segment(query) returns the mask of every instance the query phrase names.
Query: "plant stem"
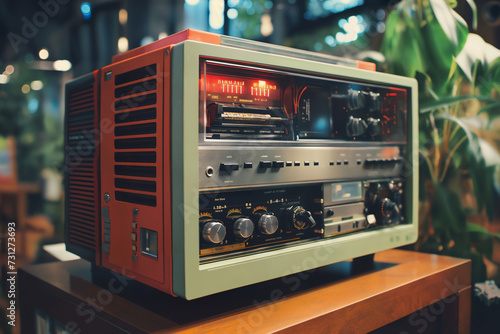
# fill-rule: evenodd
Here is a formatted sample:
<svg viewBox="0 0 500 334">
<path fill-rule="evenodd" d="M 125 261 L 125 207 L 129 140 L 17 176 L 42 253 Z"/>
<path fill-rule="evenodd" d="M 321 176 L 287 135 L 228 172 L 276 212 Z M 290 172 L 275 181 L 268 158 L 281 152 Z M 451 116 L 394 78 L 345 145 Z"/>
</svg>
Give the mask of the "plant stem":
<svg viewBox="0 0 500 334">
<path fill-rule="evenodd" d="M 435 175 L 434 175 L 435 173 L 433 169 L 433 166 L 431 160 L 430 160 L 428 152 L 426 152 L 421 149 L 419 149 L 420 154 L 421 153 L 425 160 L 429 170 L 429 172 L 431 176 L 433 182 L 436 182 Z"/>
<path fill-rule="evenodd" d="M 460 140 L 453 148 L 450 152 L 446 160 L 441 177 L 440 178 L 440 182 L 442 182 L 443 181 L 447 171 L 453 155 L 458 148 L 467 138 L 467 136 L 465 136 L 460 139 Z"/>
</svg>

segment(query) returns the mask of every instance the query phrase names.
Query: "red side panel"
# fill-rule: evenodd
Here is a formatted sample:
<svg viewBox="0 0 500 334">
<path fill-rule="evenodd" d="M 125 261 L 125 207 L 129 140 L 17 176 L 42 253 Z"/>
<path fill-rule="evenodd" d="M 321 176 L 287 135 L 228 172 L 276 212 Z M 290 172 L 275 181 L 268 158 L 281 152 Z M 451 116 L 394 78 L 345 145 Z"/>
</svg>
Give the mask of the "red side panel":
<svg viewBox="0 0 500 334">
<path fill-rule="evenodd" d="M 144 46 L 136 48 L 126 52 L 113 56 L 112 63 L 116 63 L 151 51 L 159 49 L 182 42 L 188 40 L 198 41 L 211 44 L 215 44 L 220 45 L 220 35 L 191 29 L 185 30 Z"/>
<path fill-rule="evenodd" d="M 168 131 L 170 119 L 168 105 L 170 90 L 170 68 L 169 57 L 164 55 L 167 47 L 105 67 L 102 71 L 101 130 L 102 134 L 101 155 L 101 204 L 103 208 L 102 241 L 102 266 L 120 272 L 136 280 L 172 294 L 171 280 L 170 215 L 164 213 L 170 213 L 170 139 Z M 148 238 L 140 232 L 149 231 Z M 148 247 L 157 244 L 157 247 Z"/>
</svg>

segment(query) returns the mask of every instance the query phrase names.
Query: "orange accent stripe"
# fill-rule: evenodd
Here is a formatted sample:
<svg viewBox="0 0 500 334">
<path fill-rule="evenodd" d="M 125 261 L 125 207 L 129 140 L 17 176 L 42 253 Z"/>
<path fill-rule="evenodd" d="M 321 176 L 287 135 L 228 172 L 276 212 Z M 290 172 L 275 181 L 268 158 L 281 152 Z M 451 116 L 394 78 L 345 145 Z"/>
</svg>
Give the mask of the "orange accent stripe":
<svg viewBox="0 0 500 334">
<path fill-rule="evenodd" d="M 172 35 L 157 41 L 128 51 L 120 54 L 118 54 L 112 57 L 112 63 L 116 63 L 148 52 L 172 45 L 180 43 L 187 40 L 198 41 L 210 44 L 220 45 L 220 35 L 191 29 L 188 29 Z"/>
<path fill-rule="evenodd" d="M 376 71 L 376 67 L 375 63 L 368 62 L 364 61 L 357 60 L 356 62 L 356 66 L 358 69 L 362 69 L 372 71 Z"/>
</svg>

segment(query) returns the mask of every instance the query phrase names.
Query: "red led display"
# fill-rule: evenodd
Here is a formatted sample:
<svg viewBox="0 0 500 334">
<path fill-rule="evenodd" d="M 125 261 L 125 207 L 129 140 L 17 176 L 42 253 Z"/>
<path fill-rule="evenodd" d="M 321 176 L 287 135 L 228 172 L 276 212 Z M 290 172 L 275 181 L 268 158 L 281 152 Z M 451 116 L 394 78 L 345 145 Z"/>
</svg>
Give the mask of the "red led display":
<svg viewBox="0 0 500 334">
<path fill-rule="evenodd" d="M 203 79 L 200 80 L 200 91 L 206 90 L 207 100 L 221 102 L 230 102 L 246 104 L 262 104 L 275 105 L 280 102 L 281 89 L 276 81 L 264 79 L 235 76 L 206 74 L 206 88 Z"/>
</svg>

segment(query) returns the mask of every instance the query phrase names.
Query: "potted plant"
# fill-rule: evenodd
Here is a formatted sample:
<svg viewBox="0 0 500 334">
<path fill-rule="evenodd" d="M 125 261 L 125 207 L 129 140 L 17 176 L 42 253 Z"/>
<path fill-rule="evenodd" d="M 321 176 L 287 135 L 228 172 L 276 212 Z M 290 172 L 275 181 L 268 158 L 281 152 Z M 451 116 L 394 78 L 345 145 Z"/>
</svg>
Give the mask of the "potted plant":
<svg viewBox="0 0 500 334">
<path fill-rule="evenodd" d="M 477 35 L 470 33 L 466 22 L 452 9 L 453 1 L 437 0 L 402 0 L 389 14 L 386 23 L 386 30 L 381 49 L 386 59 L 387 72 L 417 78 L 419 86 L 420 119 L 419 123 L 420 157 L 419 180 L 420 204 L 420 226 L 419 239 L 416 245 L 416 250 L 473 259 L 473 282 L 486 280 L 486 263 L 496 268 L 500 263 L 500 247 L 499 236 L 488 231 L 487 227 L 495 215 L 497 208 L 494 185 L 500 164 L 499 152 L 500 148 L 500 103 L 498 99 L 500 91 L 500 51 L 487 43 Z M 476 8 L 473 0 L 468 0 L 473 12 L 473 27 L 476 23 Z"/>
</svg>

